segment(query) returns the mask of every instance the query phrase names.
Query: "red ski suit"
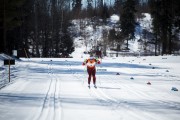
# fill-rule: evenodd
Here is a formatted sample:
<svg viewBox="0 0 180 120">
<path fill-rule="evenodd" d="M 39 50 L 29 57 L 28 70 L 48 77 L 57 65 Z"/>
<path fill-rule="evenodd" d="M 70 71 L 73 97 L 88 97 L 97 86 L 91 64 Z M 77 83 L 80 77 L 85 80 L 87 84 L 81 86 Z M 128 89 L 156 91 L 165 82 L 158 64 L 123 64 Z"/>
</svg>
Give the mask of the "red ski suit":
<svg viewBox="0 0 180 120">
<path fill-rule="evenodd" d="M 93 78 L 93 84 L 96 84 L 96 78 L 95 73 L 96 75 L 96 69 L 95 65 L 98 64 L 100 64 L 100 61 L 95 59 L 96 58 L 88 58 L 90 59 L 86 59 L 83 63 L 83 65 L 87 65 L 87 71 L 89 76 L 88 77 L 88 84 L 90 84 L 91 80 L 91 75 Z"/>
</svg>

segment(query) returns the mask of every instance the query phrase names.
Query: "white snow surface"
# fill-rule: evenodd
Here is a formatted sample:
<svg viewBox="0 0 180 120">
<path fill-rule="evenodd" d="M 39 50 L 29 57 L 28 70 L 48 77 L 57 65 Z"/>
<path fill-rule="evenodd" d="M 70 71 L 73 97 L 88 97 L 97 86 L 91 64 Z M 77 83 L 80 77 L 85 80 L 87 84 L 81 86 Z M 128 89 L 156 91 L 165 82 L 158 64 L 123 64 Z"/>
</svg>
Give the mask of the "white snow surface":
<svg viewBox="0 0 180 120">
<path fill-rule="evenodd" d="M 40 58 L 22 59 L 22 61 L 16 61 L 16 65 L 11 66 L 11 82 L 0 89 L 0 120 L 180 120 L 180 95 L 179 91 L 171 91 L 172 87 L 180 88 L 180 56 L 158 56 L 156 57 L 130 57 L 108 58 L 104 58 L 101 60 L 101 64 L 96 66 L 97 71 L 96 75 L 97 81 L 97 89 L 94 88 L 92 84 L 90 90 L 87 86 L 87 78 L 86 67 L 81 65 L 85 58 Z M 2 62 L 0 59 L 2 70 L 1 75 L 3 70 L 8 68 L 8 66 L 3 66 Z M 148 85 L 147 82 L 151 82 L 151 85 Z M 116 75 L 118 73 L 121 75 Z"/>
<path fill-rule="evenodd" d="M 115 14 L 113 14 L 110 18 L 111 22 L 116 23 L 119 21 L 119 16 Z"/>
<path fill-rule="evenodd" d="M 140 23 L 140 24 L 143 29 L 147 29 L 147 30 L 152 32 L 152 19 L 150 14 L 148 13 L 143 13 L 144 17 Z"/>
</svg>

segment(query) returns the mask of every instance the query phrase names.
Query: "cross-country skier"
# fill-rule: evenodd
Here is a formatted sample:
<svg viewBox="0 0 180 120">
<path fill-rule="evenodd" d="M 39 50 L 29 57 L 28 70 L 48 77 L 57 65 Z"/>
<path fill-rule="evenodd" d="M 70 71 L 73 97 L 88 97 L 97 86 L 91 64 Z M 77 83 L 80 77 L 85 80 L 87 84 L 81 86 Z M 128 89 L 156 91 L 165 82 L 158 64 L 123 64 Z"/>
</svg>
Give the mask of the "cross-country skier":
<svg viewBox="0 0 180 120">
<path fill-rule="evenodd" d="M 94 58 L 95 57 L 91 57 L 87 59 L 83 62 L 82 66 L 83 65 L 87 65 L 87 71 L 89 76 L 88 77 L 88 86 L 90 89 L 91 75 L 93 78 L 93 83 L 95 88 L 97 88 L 96 83 L 96 78 L 95 73 L 96 75 L 96 69 L 95 65 L 98 64 L 100 64 L 100 61 L 99 60 Z"/>
</svg>

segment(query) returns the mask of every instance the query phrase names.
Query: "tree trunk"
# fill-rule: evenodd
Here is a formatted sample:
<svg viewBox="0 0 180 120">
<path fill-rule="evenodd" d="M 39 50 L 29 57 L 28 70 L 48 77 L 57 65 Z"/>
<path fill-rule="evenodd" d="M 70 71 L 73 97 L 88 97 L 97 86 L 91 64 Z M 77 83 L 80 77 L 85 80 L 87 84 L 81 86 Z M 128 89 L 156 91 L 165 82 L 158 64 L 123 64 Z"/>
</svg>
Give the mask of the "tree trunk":
<svg viewBox="0 0 180 120">
<path fill-rule="evenodd" d="M 117 50 L 116 57 L 118 57 L 118 54 L 120 50 L 120 44 L 118 42 L 117 46 Z"/>
<path fill-rule="evenodd" d="M 107 49 L 107 45 L 105 44 L 104 43 L 103 52 L 103 56 L 107 56 L 106 49 Z M 101 57 L 102 57 L 102 56 L 101 55 Z"/>
<path fill-rule="evenodd" d="M 35 2 L 35 44 L 36 48 L 35 46 L 36 54 L 37 55 L 35 56 L 40 57 L 39 48 L 38 35 L 38 18 L 37 11 L 38 13 L 37 8 L 37 0 Z"/>
<path fill-rule="evenodd" d="M 128 38 L 127 41 L 127 48 L 126 48 L 128 51 Z"/>
<path fill-rule="evenodd" d="M 4 6 L 3 11 L 3 52 L 7 53 L 7 49 L 6 36 L 6 30 L 7 30 L 6 26 L 7 28 L 6 23 L 6 7 L 5 0 L 3 0 L 3 8 Z"/>
<path fill-rule="evenodd" d="M 172 33 L 171 28 L 172 30 L 172 25 L 168 26 L 170 27 L 168 33 L 169 31 L 169 38 L 168 36 L 169 40 L 169 44 L 168 53 L 171 54 L 172 54 Z"/>
<path fill-rule="evenodd" d="M 157 34 L 154 36 L 156 36 L 155 41 L 155 56 L 157 56 L 157 45 L 158 41 Z"/>
</svg>

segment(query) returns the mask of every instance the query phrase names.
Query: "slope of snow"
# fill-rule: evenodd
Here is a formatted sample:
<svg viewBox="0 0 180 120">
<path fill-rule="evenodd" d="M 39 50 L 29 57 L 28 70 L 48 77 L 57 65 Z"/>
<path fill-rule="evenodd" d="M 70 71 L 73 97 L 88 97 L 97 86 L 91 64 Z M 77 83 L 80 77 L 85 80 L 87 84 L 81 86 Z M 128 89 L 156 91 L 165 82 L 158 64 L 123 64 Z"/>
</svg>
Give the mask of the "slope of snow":
<svg viewBox="0 0 180 120">
<path fill-rule="evenodd" d="M 100 42 L 102 46 L 104 44 L 104 40 L 107 39 L 108 39 L 108 35 L 107 36 L 103 36 L 103 31 L 106 31 L 107 33 L 108 34 L 108 31 L 111 29 L 119 27 L 119 23 L 120 18 L 118 15 L 114 14 L 106 21 L 109 22 L 105 25 L 101 26 L 97 25 L 99 24 L 95 25 L 92 21 L 88 19 L 80 20 L 73 20 L 72 22 L 74 25 L 75 26 L 71 28 L 72 31 L 73 29 L 75 33 L 79 35 L 79 36 L 74 38 L 75 48 L 75 53 L 80 50 L 78 49 L 84 49 L 86 52 L 91 50 L 93 46 L 95 46 L 99 45 Z M 133 40 L 129 40 L 128 42 L 129 54 L 134 54 L 136 55 L 140 53 L 138 52 L 144 53 L 145 48 L 145 41 L 150 41 L 151 39 L 152 38 L 142 39 L 142 30 L 144 29 L 148 31 L 152 32 L 152 20 L 150 14 L 146 13 L 142 13 L 144 17 L 138 20 L 138 21 L 140 24 L 136 26 L 135 38 Z M 149 45 L 149 43 L 146 47 L 146 50 L 150 50 L 147 52 L 154 52 L 154 45 Z M 117 51 L 109 51 L 110 48 L 112 48 L 112 46 L 107 45 L 107 53 L 113 53 Z M 126 43 L 127 41 L 125 40 L 121 47 L 122 50 L 126 48 L 127 47 Z M 83 27 L 81 31 L 82 33 L 80 34 L 80 26 L 84 26 Z M 138 39 L 139 41 L 141 37 L 142 43 L 138 42 Z M 77 46 L 77 42 L 78 43 L 81 42 L 81 44 Z M 78 56 L 83 56 L 79 54 Z M 71 55 L 74 56 L 74 53 Z M 116 48 L 116 44 L 114 47 Z M 83 47 L 86 46 L 86 48 Z M 100 19 L 99 21 L 101 21 Z M 110 56 L 109 54 L 108 56 Z M 81 22 L 81 25 L 80 24 Z"/>
<path fill-rule="evenodd" d="M 17 61 L 12 71 L 16 77 L 12 78 L 12 82 L 6 86 L 0 89 L 0 120 L 57 120 L 61 119 L 66 120 L 118 120 L 122 119 L 129 120 L 176 120 L 180 119 L 180 95 L 179 91 L 171 91 L 172 87 L 180 88 L 180 71 L 179 73 L 180 65 L 180 56 L 160 56 L 156 57 L 140 57 L 142 58 L 132 57 L 107 58 L 101 59 L 102 63 L 97 66 L 97 90 L 91 86 L 90 90 L 87 86 L 87 75 L 85 67 L 81 65 L 84 58 L 68 58 L 64 59 L 50 58 L 42 58 L 22 59 L 22 61 Z M 147 85 L 148 80 L 152 85 Z M 116 75 L 118 73 L 121 75 Z"/>
</svg>

